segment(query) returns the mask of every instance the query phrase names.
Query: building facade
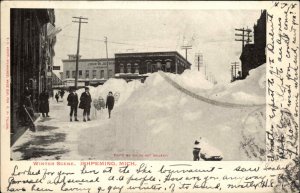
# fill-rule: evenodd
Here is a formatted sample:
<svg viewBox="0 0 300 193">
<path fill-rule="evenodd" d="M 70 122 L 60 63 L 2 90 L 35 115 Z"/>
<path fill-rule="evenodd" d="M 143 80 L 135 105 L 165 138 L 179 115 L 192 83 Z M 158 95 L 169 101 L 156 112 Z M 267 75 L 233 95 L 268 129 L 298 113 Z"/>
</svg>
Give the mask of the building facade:
<svg viewBox="0 0 300 193">
<path fill-rule="evenodd" d="M 56 40 L 55 15 L 53 9 L 10 9 L 10 17 L 11 57 L 11 117 L 12 131 L 14 131 L 21 123 L 24 118 L 24 114 L 22 106 L 24 98 L 24 94 L 25 86 L 28 86 L 31 93 L 31 101 L 35 112 L 38 112 L 39 103 L 38 96 L 45 89 L 51 89 L 51 74 L 53 62 L 54 51 L 54 47 Z M 49 30 L 50 26 L 52 30 Z"/>
<path fill-rule="evenodd" d="M 80 55 L 79 57 L 78 66 L 78 86 L 95 85 L 103 84 L 107 79 L 114 77 L 115 73 L 115 61 L 113 58 L 103 59 L 105 58 L 87 59 L 82 59 Z M 75 81 L 76 69 L 76 55 L 69 55 L 69 59 L 62 60 L 63 64 L 63 80 L 66 86 L 74 86 Z"/>
<path fill-rule="evenodd" d="M 191 65 L 188 61 L 177 52 L 173 51 L 174 52 L 155 52 L 133 53 L 121 53 L 115 54 L 115 72 L 118 77 L 128 78 L 140 75 L 144 75 L 144 74 L 156 72 L 160 70 L 173 73 L 180 74 L 186 69 L 190 69 Z"/>
<path fill-rule="evenodd" d="M 254 43 L 252 44 L 246 44 L 243 49 L 240 57 L 242 70 L 241 75 L 238 79 L 244 79 L 249 75 L 249 71 L 252 69 L 256 68 L 261 65 L 265 63 L 266 63 L 266 10 L 262 10 L 260 18 L 257 20 L 257 24 L 254 25 Z"/>
</svg>

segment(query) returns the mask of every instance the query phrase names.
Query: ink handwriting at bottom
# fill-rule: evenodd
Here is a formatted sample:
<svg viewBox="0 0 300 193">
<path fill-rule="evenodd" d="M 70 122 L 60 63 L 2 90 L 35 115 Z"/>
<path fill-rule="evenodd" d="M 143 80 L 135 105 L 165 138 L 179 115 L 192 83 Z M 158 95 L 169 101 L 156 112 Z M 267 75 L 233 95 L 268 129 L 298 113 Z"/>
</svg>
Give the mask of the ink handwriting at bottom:
<svg viewBox="0 0 300 193">
<path fill-rule="evenodd" d="M 274 181 L 273 179 L 269 180 L 270 179 L 265 179 L 258 182 L 252 181 L 245 181 L 240 184 L 227 184 L 227 188 L 231 189 L 242 188 L 242 189 L 247 188 L 247 189 L 250 188 L 255 188 L 253 189 L 261 188 L 265 188 L 274 187 Z"/>
</svg>

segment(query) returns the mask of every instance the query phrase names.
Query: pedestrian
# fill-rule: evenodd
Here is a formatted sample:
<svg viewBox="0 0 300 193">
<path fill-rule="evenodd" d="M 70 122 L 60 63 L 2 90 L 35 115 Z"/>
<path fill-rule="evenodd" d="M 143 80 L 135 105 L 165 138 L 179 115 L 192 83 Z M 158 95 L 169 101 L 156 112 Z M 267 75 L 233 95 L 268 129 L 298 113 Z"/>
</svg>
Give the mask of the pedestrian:
<svg viewBox="0 0 300 193">
<path fill-rule="evenodd" d="M 31 97 L 31 93 L 27 84 L 25 84 L 24 97 L 32 98 Z"/>
<path fill-rule="evenodd" d="M 24 109 L 25 107 L 31 117 L 35 116 L 34 115 L 34 113 L 33 106 L 31 100 L 31 93 L 26 83 L 25 86 L 25 87 L 23 95 L 23 103 L 22 108 L 20 112 L 21 113 L 21 117 L 23 117 L 23 122 L 26 126 L 27 125 L 30 123 L 30 119 L 26 113 L 25 109 Z"/>
<path fill-rule="evenodd" d="M 48 112 L 49 114 L 49 95 L 46 89 L 44 89 L 44 91 L 40 94 L 39 98 L 40 102 L 40 112 L 41 112 L 43 117 L 45 117 L 46 114 L 46 117 L 49 117 Z"/>
<path fill-rule="evenodd" d="M 89 92 L 89 88 L 87 87 L 85 87 L 85 92 L 84 92 L 81 94 L 79 108 L 83 109 L 83 121 L 86 122 L 86 118 L 84 117 L 87 117 L 87 120 L 90 121 L 90 113 L 91 103 L 92 101 L 91 96 Z"/>
<path fill-rule="evenodd" d="M 58 102 L 59 96 L 58 91 L 55 95 L 55 97 L 58 104 Z"/>
<path fill-rule="evenodd" d="M 74 112 L 74 120 L 76 121 L 80 121 L 77 118 L 77 109 L 79 101 L 78 102 L 78 97 L 77 93 L 76 93 L 74 88 L 70 87 L 70 93 L 67 98 L 68 104 L 69 107 L 70 105 L 70 120 L 72 123 L 72 117 Z"/>
<path fill-rule="evenodd" d="M 62 89 L 60 92 L 61 99 L 63 99 L 65 91 Z"/>
<path fill-rule="evenodd" d="M 109 119 L 110 117 L 111 119 L 111 112 L 114 106 L 114 102 L 115 100 L 112 92 L 110 91 L 108 94 L 106 101 L 106 108 L 108 108 Z"/>
<path fill-rule="evenodd" d="M 193 154 L 193 161 L 199 161 L 200 159 L 200 151 L 201 149 L 200 144 L 200 140 L 198 141 L 197 139 L 194 143 Z"/>
</svg>

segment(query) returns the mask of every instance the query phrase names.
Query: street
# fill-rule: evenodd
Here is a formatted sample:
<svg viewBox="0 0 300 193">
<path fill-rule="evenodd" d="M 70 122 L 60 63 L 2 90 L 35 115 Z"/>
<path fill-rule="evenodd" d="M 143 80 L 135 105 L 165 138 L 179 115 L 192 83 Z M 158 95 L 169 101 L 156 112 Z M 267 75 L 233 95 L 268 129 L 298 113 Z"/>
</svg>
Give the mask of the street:
<svg viewBox="0 0 300 193">
<path fill-rule="evenodd" d="M 82 140 L 79 135 L 81 131 L 85 130 L 91 127 L 97 127 L 101 130 L 105 130 L 101 126 L 104 122 L 109 121 L 105 110 L 105 119 L 103 110 L 101 113 L 102 118 L 98 112 L 98 120 L 93 119 L 89 122 L 82 122 L 82 110 L 78 108 L 78 117 L 80 120 L 80 122 L 69 122 L 69 108 L 66 104 L 66 98 L 65 96 L 63 103 L 61 98 L 58 104 L 55 100 L 50 98 L 50 114 L 49 112 L 50 117 L 41 117 L 37 120 L 36 125 L 36 132 L 34 132 L 27 130 L 14 145 L 12 148 L 12 159 L 17 159 L 26 160 L 30 159 L 34 160 L 39 159 L 43 160 L 64 159 L 92 159 L 92 157 L 86 156 L 81 150 L 83 149 L 78 146 L 80 140 Z M 112 131 L 107 130 L 106 133 L 109 132 L 108 136 L 112 136 Z"/>
</svg>

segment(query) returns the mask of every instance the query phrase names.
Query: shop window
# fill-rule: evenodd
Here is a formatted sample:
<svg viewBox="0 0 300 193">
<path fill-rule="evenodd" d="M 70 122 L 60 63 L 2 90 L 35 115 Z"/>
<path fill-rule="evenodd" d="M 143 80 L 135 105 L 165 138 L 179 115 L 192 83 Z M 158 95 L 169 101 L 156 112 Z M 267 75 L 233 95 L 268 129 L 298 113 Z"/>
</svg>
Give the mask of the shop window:
<svg viewBox="0 0 300 193">
<path fill-rule="evenodd" d="M 66 78 L 70 78 L 70 71 L 66 71 Z"/>
</svg>

